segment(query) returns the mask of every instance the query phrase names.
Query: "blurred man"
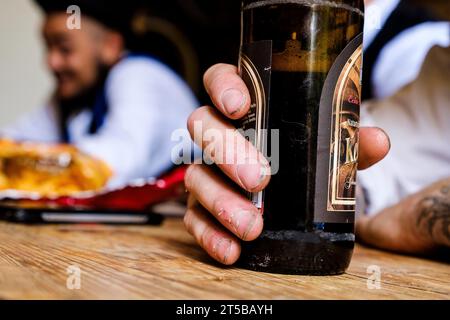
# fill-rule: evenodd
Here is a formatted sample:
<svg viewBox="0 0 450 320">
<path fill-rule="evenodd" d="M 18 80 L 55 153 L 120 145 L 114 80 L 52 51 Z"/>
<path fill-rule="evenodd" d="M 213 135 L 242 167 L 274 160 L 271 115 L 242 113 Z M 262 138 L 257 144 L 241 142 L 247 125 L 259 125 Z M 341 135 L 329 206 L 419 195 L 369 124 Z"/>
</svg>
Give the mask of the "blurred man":
<svg viewBox="0 0 450 320">
<path fill-rule="evenodd" d="M 129 23 L 126 6 L 106 1 L 87 1 L 35 0 L 45 13 L 42 33 L 47 49 L 47 63 L 56 80 L 56 87 L 52 100 L 47 106 L 27 115 L 16 123 L 0 131 L 0 135 L 19 140 L 36 141 L 49 143 L 62 142 L 74 144 L 80 150 L 106 161 L 111 167 L 115 174 L 112 185 L 122 184 L 133 179 L 160 175 L 171 167 L 171 134 L 174 130 L 185 127 L 187 117 L 197 105 L 197 101 L 185 83 L 171 70 L 157 61 L 145 56 L 135 56 L 126 50 L 126 37 Z M 77 11 L 67 11 L 70 5 L 77 5 L 81 10 L 80 25 L 77 27 Z"/>
</svg>

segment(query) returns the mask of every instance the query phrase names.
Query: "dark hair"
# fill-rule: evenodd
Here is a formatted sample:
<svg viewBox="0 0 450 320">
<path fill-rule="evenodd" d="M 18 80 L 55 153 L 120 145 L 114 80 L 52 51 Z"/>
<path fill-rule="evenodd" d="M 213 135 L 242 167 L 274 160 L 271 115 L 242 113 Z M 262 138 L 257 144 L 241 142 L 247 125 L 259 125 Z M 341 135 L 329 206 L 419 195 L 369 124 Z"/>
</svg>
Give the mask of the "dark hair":
<svg viewBox="0 0 450 320">
<path fill-rule="evenodd" d="M 131 32 L 131 21 L 135 11 L 136 6 L 134 0 L 127 0 L 127 4 L 120 3 L 119 1 L 93 0 L 34 0 L 35 3 L 47 14 L 55 12 L 66 12 L 70 5 L 77 5 L 80 9 L 82 15 L 88 16 L 107 27 L 121 33 L 124 37 L 128 37 Z"/>
</svg>

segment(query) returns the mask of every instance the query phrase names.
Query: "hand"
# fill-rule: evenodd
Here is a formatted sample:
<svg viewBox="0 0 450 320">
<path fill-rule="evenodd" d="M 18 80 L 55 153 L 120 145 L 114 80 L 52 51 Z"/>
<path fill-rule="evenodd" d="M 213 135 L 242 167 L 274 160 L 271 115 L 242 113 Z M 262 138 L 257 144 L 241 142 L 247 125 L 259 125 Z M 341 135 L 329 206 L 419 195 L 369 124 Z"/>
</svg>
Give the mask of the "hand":
<svg viewBox="0 0 450 320">
<path fill-rule="evenodd" d="M 206 165 L 190 165 L 185 180 L 187 189 L 190 193 L 187 210 L 184 220 L 186 227 L 203 249 L 216 260 L 229 266 L 236 262 L 241 252 L 240 241 L 251 241 L 259 236 L 263 228 L 263 218 L 255 206 L 241 194 L 238 188 L 253 192 L 261 191 L 267 186 L 270 180 L 268 161 L 248 142 L 240 135 L 226 118 L 236 120 L 247 114 L 250 104 L 249 93 L 235 66 L 220 64 L 209 68 L 204 77 L 205 87 L 217 109 L 206 107 L 199 108 L 189 118 L 188 127 L 193 139 L 217 165 L 218 170 Z M 381 129 L 373 128 L 361 128 L 360 133 L 360 169 L 367 168 L 385 157 L 389 149 L 389 139 Z M 200 123 L 204 132 L 211 128 L 228 138 L 223 141 L 219 139 L 213 141 L 206 139 L 204 135 L 193 129 Z M 243 151 L 247 156 L 247 164 L 236 164 L 223 159 L 236 159 Z M 224 134 L 229 129 L 232 134 Z"/>
</svg>

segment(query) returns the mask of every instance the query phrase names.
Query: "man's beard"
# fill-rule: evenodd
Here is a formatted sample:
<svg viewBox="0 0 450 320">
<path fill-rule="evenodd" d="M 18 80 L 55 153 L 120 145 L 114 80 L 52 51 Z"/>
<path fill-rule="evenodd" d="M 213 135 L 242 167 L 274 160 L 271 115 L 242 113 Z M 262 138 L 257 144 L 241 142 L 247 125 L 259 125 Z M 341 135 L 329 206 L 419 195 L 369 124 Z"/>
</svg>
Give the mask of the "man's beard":
<svg viewBox="0 0 450 320">
<path fill-rule="evenodd" d="M 63 120 L 67 120 L 70 115 L 77 113 L 85 109 L 92 109 L 95 105 L 96 101 L 104 88 L 105 81 L 110 70 L 110 67 L 100 63 L 97 66 L 97 78 L 95 82 L 88 87 L 84 88 L 77 94 L 69 98 L 58 97 L 57 93 L 55 96 L 56 104 L 57 104 Z"/>
</svg>

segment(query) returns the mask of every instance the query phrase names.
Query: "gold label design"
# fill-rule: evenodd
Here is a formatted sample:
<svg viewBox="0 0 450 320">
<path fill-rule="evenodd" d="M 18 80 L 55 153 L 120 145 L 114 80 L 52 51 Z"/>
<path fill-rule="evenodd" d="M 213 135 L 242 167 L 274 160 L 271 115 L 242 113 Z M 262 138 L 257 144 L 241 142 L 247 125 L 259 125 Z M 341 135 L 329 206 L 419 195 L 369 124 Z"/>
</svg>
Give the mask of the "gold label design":
<svg viewBox="0 0 450 320">
<path fill-rule="evenodd" d="M 261 129 L 264 129 L 264 123 L 266 107 L 266 95 L 263 82 L 256 67 L 248 56 L 242 53 L 241 58 L 241 72 L 245 82 L 247 83 L 251 83 L 250 92 L 252 104 L 251 104 L 249 113 L 244 118 L 242 122 L 242 129 L 246 130 L 249 129 L 256 129 L 256 133 L 255 138 L 252 142 L 259 151 L 264 151 L 265 142 L 261 133 Z"/>
<path fill-rule="evenodd" d="M 330 160 L 328 186 L 328 198 L 327 211 L 354 211 L 356 204 L 355 194 L 356 188 L 356 178 L 358 161 L 359 139 L 359 113 L 361 90 L 362 46 L 359 46 L 357 50 L 353 53 L 340 74 L 334 93 L 332 106 L 333 114 L 332 118 L 330 148 L 331 153 Z"/>
<path fill-rule="evenodd" d="M 259 150 L 263 152 L 265 148 L 266 142 L 264 141 L 264 137 L 261 133 L 261 129 L 265 129 L 263 123 L 265 118 L 266 104 L 266 95 L 263 82 L 256 67 L 248 56 L 242 53 L 240 62 L 242 77 L 247 84 L 251 83 L 250 92 L 252 104 L 251 104 L 249 113 L 243 118 L 241 127 L 244 131 L 250 129 L 256 129 L 255 134 L 251 139 L 252 144 Z M 254 193 L 247 194 L 257 208 L 262 209 L 263 205 L 263 192 Z"/>
<path fill-rule="evenodd" d="M 251 105 L 250 110 L 246 116 L 238 122 L 237 127 L 243 130 L 244 136 L 260 151 L 265 155 L 267 150 L 267 136 L 264 132 L 267 128 L 268 105 L 270 88 L 270 82 L 272 58 L 272 41 L 260 41 L 249 44 L 242 45 L 239 65 L 240 69 L 241 77 L 248 87 L 251 99 Z M 264 192 L 247 194 L 257 208 L 263 210 L 264 202 L 263 204 Z"/>
</svg>

